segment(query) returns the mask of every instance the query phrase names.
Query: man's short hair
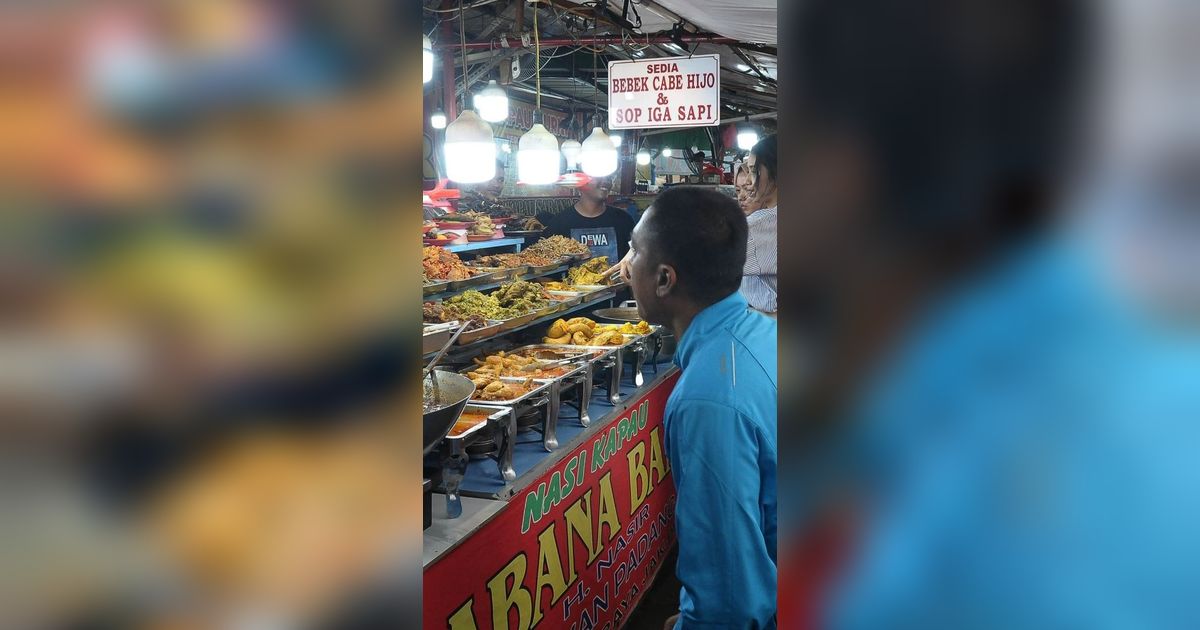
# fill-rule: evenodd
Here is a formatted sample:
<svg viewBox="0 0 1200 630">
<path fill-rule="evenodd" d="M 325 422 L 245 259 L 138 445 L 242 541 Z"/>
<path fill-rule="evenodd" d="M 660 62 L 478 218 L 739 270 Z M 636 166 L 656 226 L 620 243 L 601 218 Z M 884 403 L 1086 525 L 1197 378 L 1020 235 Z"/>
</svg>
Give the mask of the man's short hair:
<svg viewBox="0 0 1200 630">
<path fill-rule="evenodd" d="M 699 304 L 712 304 L 739 290 L 746 258 L 748 229 L 745 216 L 735 200 L 710 188 L 694 186 L 675 186 L 659 194 L 653 203 L 653 212 L 645 214 L 647 242 L 641 244 L 653 261 L 674 266 L 681 290 Z"/>
</svg>

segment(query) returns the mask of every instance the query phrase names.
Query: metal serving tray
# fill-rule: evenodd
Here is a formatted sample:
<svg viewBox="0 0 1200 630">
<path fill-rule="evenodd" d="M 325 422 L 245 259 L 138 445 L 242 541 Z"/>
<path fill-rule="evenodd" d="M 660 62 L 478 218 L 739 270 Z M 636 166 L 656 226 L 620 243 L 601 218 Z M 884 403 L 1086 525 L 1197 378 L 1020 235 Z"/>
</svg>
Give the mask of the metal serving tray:
<svg viewBox="0 0 1200 630">
<path fill-rule="evenodd" d="M 530 266 L 529 273 L 535 275 L 545 274 L 551 272 L 564 266 L 564 263 L 557 261 L 550 264 L 538 266 Z"/>
<path fill-rule="evenodd" d="M 557 376 L 545 377 L 500 376 L 501 380 L 508 382 L 523 382 L 532 377 L 535 383 L 548 383 L 567 379 L 580 373 L 585 366 L 586 368 L 586 362 L 573 363 L 575 362 L 562 365 L 566 370 L 563 374 Z M 470 365 L 462 368 L 458 372 L 464 376 L 481 367 L 473 363 Z"/>
<path fill-rule="evenodd" d="M 502 320 L 501 325 L 501 331 L 509 331 L 529 323 L 538 318 L 538 311 L 534 311 L 508 320 Z"/>
<path fill-rule="evenodd" d="M 562 310 L 572 307 L 581 303 L 585 294 L 576 292 L 549 291 L 552 299 L 561 304 Z"/>
<path fill-rule="evenodd" d="M 486 275 L 486 280 L 482 281 L 481 284 L 492 282 L 498 282 L 509 279 L 515 275 L 518 268 L 495 267 L 477 266 L 468 264 L 467 267 L 480 273 Z"/>
<path fill-rule="evenodd" d="M 460 280 L 449 281 L 449 290 L 456 291 L 471 287 L 482 285 L 492 281 L 495 275 L 495 271 L 490 273 L 477 273 L 469 278 Z"/>
<path fill-rule="evenodd" d="M 444 292 L 449 290 L 449 281 L 434 281 L 423 285 L 423 295 L 426 296 Z"/>
<path fill-rule="evenodd" d="M 569 345 L 547 344 L 530 344 L 506 351 L 507 354 L 521 354 L 525 356 L 530 356 L 527 352 L 536 351 L 548 351 L 557 354 L 573 352 L 580 355 L 588 355 L 585 357 L 580 357 L 579 362 L 595 362 L 616 351 L 617 346 L 591 347 Z"/>
<path fill-rule="evenodd" d="M 534 311 L 534 319 L 538 319 L 552 315 L 562 311 L 566 308 L 565 304 L 557 301 L 553 301 L 546 306 Z"/>
<path fill-rule="evenodd" d="M 510 483 L 517 478 L 512 459 L 516 426 L 516 417 L 513 408 L 498 406 L 469 404 L 463 410 L 487 413 L 488 417 L 458 436 L 443 438 L 439 446 L 439 456 L 443 488 L 446 493 L 447 516 L 452 519 L 461 516 L 462 510 L 460 494 L 461 483 L 465 475 L 469 458 L 467 450 L 469 444 L 481 440 L 487 432 L 498 447 L 493 457 L 497 464 L 503 480 Z"/>
<path fill-rule="evenodd" d="M 483 404 L 499 406 L 514 406 L 540 394 L 545 392 L 549 387 L 551 381 L 540 381 L 534 380 L 536 386 L 529 392 L 517 398 L 508 400 L 482 400 L 474 398 L 474 393 L 468 404 Z M 482 392 L 478 387 L 476 393 Z M 528 379 L 516 379 L 522 381 Z"/>
<path fill-rule="evenodd" d="M 497 281 L 520 276 L 529 271 L 530 267 L 527 263 L 511 267 L 504 267 L 488 266 L 468 264 L 468 268 L 487 270 L 498 275 L 495 278 Z"/>
<path fill-rule="evenodd" d="M 427 332 L 423 331 L 422 354 L 427 354 L 439 350 L 449 339 L 452 334 L 453 328 L 436 328 L 431 332 Z M 422 327 L 428 329 L 431 326 L 427 324 Z"/>
<path fill-rule="evenodd" d="M 497 320 L 489 320 L 489 325 L 474 330 L 463 332 L 456 341 L 457 346 L 467 345 L 493 336 L 501 332 L 501 323 Z"/>
<path fill-rule="evenodd" d="M 511 409 L 504 407 L 491 407 L 473 404 L 468 404 L 463 411 L 464 414 L 470 412 L 491 414 L 459 435 L 447 435 L 442 439 L 447 441 L 464 440 L 472 437 L 477 433 L 487 427 L 493 422 L 505 419 Z"/>
</svg>

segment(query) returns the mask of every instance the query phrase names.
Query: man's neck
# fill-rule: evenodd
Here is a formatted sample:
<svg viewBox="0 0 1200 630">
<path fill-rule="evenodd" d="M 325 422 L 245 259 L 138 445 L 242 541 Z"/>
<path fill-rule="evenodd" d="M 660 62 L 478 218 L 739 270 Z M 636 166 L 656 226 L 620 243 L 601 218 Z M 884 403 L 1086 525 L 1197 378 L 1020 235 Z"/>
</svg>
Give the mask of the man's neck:
<svg viewBox="0 0 1200 630">
<path fill-rule="evenodd" d="M 594 218 L 599 216 L 605 212 L 605 204 L 601 201 L 593 202 L 582 198 L 576 202 L 575 207 L 576 211 L 583 216 L 589 218 Z"/>
<path fill-rule="evenodd" d="M 671 318 L 671 328 L 676 340 L 682 340 L 687 329 L 691 324 L 694 319 L 705 307 L 701 307 L 693 304 L 687 304 L 679 309 Z"/>
</svg>

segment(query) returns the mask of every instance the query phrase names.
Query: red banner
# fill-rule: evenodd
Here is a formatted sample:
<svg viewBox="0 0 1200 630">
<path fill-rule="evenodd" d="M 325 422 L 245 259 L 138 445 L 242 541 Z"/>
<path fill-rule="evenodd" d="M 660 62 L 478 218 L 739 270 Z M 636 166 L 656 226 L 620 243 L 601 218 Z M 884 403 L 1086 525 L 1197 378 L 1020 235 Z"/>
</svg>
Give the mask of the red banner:
<svg viewBox="0 0 1200 630">
<path fill-rule="evenodd" d="M 674 540 L 674 487 L 665 455 L 662 420 L 666 401 L 676 382 L 674 377 L 655 387 L 522 492 L 513 497 L 499 514 L 451 551 L 424 570 L 424 628 L 458 630 L 492 628 L 496 629 L 561 628 L 574 630 L 619 629 L 657 574 Z"/>
</svg>

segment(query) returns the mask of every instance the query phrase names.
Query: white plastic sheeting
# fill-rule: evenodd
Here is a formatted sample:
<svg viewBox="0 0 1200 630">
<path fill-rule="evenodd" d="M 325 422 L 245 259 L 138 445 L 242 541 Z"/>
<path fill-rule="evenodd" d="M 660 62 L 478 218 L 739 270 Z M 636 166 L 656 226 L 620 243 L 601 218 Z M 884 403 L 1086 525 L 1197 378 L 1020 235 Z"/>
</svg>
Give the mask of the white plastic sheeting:
<svg viewBox="0 0 1200 630">
<path fill-rule="evenodd" d="M 657 4 L 677 14 L 703 30 L 725 37 L 733 38 L 743 42 L 777 45 L 777 0 L 656 0 Z"/>
</svg>

